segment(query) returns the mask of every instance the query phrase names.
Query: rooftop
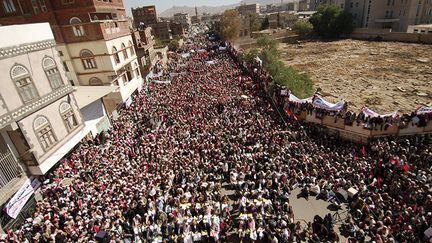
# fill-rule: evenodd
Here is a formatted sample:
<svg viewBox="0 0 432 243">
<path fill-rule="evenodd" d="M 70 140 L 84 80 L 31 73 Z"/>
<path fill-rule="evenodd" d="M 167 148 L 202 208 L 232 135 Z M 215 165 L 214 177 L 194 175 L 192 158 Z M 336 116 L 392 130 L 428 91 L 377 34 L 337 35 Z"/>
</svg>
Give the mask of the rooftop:
<svg viewBox="0 0 432 243">
<path fill-rule="evenodd" d="M 4 36 L 0 40 L 0 48 L 4 48 L 14 46 L 20 46 L 20 45 L 50 40 L 55 40 L 51 30 L 49 23 L 37 23 L 35 24 L 9 25 L 10 26 L 0 26 L 0 36 Z"/>
</svg>

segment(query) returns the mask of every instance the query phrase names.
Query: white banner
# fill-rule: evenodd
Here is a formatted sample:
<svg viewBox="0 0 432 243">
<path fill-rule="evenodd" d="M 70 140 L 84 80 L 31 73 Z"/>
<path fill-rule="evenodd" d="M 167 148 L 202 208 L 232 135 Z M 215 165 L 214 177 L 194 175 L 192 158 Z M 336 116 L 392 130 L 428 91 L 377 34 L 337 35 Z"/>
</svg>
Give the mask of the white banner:
<svg viewBox="0 0 432 243">
<path fill-rule="evenodd" d="M 186 58 L 190 57 L 191 54 L 189 53 L 183 53 L 181 54 L 182 58 Z"/>
<path fill-rule="evenodd" d="M 299 103 L 312 103 L 312 99 L 313 97 L 306 98 L 304 99 L 300 99 L 298 98 L 292 94 L 290 94 L 289 99 L 289 101 Z"/>
<path fill-rule="evenodd" d="M 5 207 L 5 211 L 11 218 L 16 219 L 16 218 L 19 214 L 21 210 L 28 200 L 35 191 L 36 189 L 40 187 L 41 183 L 38 179 L 31 177 L 30 177 L 16 193 L 6 205 Z"/>
<path fill-rule="evenodd" d="M 169 80 L 153 80 L 154 83 L 161 84 L 169 84 L 172 82 Z"/>
<path fill-rule="evenodd" d="M 432 113 L 432 107 L 420 106 L 422 107 L 420 107 L 416 110 L 416 114 L 420 115 L 423 114 L 427 114 Z"/>
<path fill-rule="evenodd" d="M 363 108 L 361 110 L 363 114 L 365 114 L 366 117 L 382 117 L 382 118 L 386 117 L 390 117 L 395 118 L 397 116 L 397 112 L 396 111 L 392 113 L 381 115 L 380 115 L 377 113 L 371 110 L 366 106 L 363 106 Z"/>
<path fill-rule="evenodd" d="M 228 48 L 221 46 L 219 46 L 219 50 L 222 51 L 224 51 Z"/>
<path fill-rule="evenodd" d="M 320 96 L 316 95 L 316 96 L 313 102 L 313 105 L 319 108 L 320 108 L 332 111 L 338 111 L 342 110 L 345 104 L 345 101 L 340 101 L 335 104 L 328 102 L 321 98 Z"/>
<path fill-rule="evenodd" d="M 213 60 L 209 61 L 206 61 L 206 64 L 211 65 L 215 64 L 215 61 Z"/>
<path fill-rule="evenodd" d="M 126 109 L 127 108 L 129 108 L 132 103 L 132 97 L 129 97 L 125 102 Z"/>
</svg>

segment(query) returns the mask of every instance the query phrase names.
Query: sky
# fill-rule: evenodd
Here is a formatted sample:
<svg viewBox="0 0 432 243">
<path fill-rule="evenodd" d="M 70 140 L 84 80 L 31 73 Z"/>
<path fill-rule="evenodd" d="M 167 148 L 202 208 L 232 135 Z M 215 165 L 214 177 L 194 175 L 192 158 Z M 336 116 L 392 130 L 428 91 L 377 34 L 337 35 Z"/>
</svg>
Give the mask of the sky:
<svg viewBox="0 0 432 243">
<path fill-rule="evenodd" d="M 123 0 L 125 4 L 125 7 L 128 13 L 130 13 L 130 8 L 133 7 L 151 5 L 156 5 L 156 9 L 158 13 L 162 12 L 167 9 L 173 6 L 201 6 L 205 5 L 208 6 L 216 6 L 232 4 L 241 2 L 239 1 L 241 0 Z"/>
</svg>

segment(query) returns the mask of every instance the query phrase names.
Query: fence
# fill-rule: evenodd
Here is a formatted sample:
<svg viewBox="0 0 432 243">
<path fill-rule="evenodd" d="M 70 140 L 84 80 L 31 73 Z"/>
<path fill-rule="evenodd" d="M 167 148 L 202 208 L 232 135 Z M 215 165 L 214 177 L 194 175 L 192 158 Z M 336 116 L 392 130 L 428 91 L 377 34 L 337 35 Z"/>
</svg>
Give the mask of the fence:
<svg viewBox="0 0 432 243">
<path fill-rule="evenodd" d="M 7 184 L 15 178 L 20 176 L 22 173 L 21 167 L 19 165 L 12 153 L 8 148 L 6 151 L 0 151 L 0 189 L 7 185 Z"/>
</svg>

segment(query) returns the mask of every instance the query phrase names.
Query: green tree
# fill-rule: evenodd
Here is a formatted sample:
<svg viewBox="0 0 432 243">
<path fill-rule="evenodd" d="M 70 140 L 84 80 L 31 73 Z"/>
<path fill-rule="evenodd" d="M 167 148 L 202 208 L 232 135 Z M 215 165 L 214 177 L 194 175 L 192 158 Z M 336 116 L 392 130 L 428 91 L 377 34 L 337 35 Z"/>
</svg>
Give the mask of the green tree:
<svg viewBox="0 0 432 243">
<path fill-rule="evenodd" d="M 310 22 L 306 21 L 301 21 L 299 20 L 294 24 L 293 29 L 298 35 L 303 36 L 309 35 L 312 31 L 313 30 L 313 26 Z"/>
<path fill-rule="evenodd" d="M 258 14 L 256 13 L 250 13 L 249 15 L 250 25 L 251 31 L 258 31 L 262 28 L 261 27 L 262 24 Z"/>
<path fill-rule="evenodd" d="M 262 21 L 261 26 L 261 30 L 264 30 L 269 28 L 269 21 L 268 16 L 265 16 L 263 20 Z"/>
<path fill-rule="evenodd" d="M 240 18 L 239 13 L 236 9 L 229 9 L 224 12 L 221 18 L 220 24 L 219 27 L 219 36 L 224 40 L 228 41 L 232 41 L 238 38 L 239 36 L 241 26 L 241 22 Z"/>
<path fill-rule="evenodd" d="M 313 26 L 313 30 L 319 35 L 325 37 L 338 37 L 342 34 L 348 34 L 352 32 L 354 28 L 353 18 L 351 14 L 346 12 L 342 12 L 338 6 L 334 5 L 323 5 L 318 8 L 317 12 L 313 14 L 309 21 Z"/>
<path fill-rule="evenodd" d="M 277 84 L 284 86 L 288 88 L 297 96 L 303 98 L 307 97 L 313 94 L 313 83 L 308 75 L 299 73 L 293 68 L 289 66 L 286 66 L 284 62 L 280 60 L 280 56 L 278 48 L 279 43 L 273 37 L 265 36 L 258 39 L 257 42 L 259 49 L 252 49 L 247 52 L 243 57 L 247 62 L 254 62 L 256 57 L 259 56 L 263 62 L 264 67 L 273 78 L 273 83 L 269 83 L 269 91 L 273 92 L 273 87 Z"/>
<path fill-rule="evenodd" d="M 178 47 L 179 49 L 179 44 L 178 40 L 174 39 L 175 40 L 171 40 L 168 45 L 169 52 L 170 51 L 177 51 Z"/>
</svg>

